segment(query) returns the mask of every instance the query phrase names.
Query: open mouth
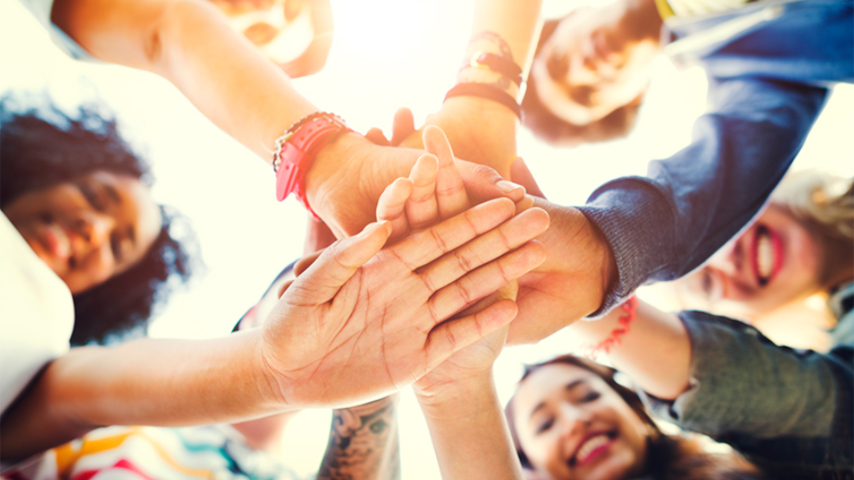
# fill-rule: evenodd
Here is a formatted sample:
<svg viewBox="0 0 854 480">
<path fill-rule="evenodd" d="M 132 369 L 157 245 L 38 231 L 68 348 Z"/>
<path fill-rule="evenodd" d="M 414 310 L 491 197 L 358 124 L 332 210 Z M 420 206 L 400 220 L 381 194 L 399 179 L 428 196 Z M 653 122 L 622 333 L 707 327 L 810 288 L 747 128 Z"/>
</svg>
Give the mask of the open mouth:
<svg viewBox="0 0 854 480">
<path fill-rule="evenodd" d="M 608 449 L 617 437 L 617 431 L 603 432 L 593 434 L 585 438 L 578 446 L 576 450 L 567 463 L 571 467 L 575 467 L 582 466 L 592 461 L 608 450 Z"/>
<path fill-rule="evenodd" d="M 45 213 L 39 218 L 42 222 L 42 228 L 40 230 L 39 240 L 43 247 L 54 257 L 61 260 L 67 259 L 71 257 L 71 244 L 68 232 L 54 219 L 52 215 Z"/>
<path fill-rule="evenodd" d="M 752 256 L 753 270 L 759 286 L 763 287 L 769 284 L 776 276 L 779 272 L 782 266 L 783 254 L 782 242 L 778 234 L 764 225 L 758 225 L 752 244 Z"/>
</svg>

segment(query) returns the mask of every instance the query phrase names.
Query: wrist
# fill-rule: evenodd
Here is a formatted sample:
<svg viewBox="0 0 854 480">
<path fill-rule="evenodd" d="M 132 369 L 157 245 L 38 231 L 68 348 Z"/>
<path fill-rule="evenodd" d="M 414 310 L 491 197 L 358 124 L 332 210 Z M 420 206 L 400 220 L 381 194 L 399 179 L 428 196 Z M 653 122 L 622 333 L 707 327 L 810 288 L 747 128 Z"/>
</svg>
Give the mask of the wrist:
<svg viewBox="0 0 854 480">
<path fill-rule="evenodd" d="M 417 159 L 424 151 L 406 148 L 377 146 L 359 134 L 345 133 L 319 151 L 314 163 L 307 173 L 304 186 L 309 203 L 318 215 L 332 230 L 338 238 L 354 235 L 375 219 L 375 210 L 380 196 L 386 187 L 398 178 L 408 176 Z"/>
<path fill-rule="evenodd" d="M 477 412 L 477 405 L 480 399 L 484 399 L 496 395 L 491 368 L 470 377 L 455 379 L 444 382 L 434 383 L 428 386 L 421 385 L 417 383 L 413 385 L 413 390 L 421 408 L 427 418 L 465 417 Z"/>
<path fill-rule="evenodd" d="M 248 378 L 257 379 L 256 384 L 260 405 L 267 406 L 270 411 L 285 411 L 294 409 L 285 392 L 289 391 L 291 386 L 288 378 L 280 374 L 274 367 L 270 357 L 271 353 L 269 348 L 264 340 L 263 328 L 257 328 L 240 334 L 251 338 L 252 345 L 252 362 L 247 373 Z"/>
</svg>

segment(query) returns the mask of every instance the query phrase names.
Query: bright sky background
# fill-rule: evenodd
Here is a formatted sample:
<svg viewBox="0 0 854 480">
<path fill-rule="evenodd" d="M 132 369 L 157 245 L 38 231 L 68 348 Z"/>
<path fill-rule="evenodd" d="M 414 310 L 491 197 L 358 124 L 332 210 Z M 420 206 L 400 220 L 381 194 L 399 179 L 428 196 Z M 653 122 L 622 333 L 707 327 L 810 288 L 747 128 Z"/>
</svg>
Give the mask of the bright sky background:
<svg viewBox="0 0 854 480">
<path fill-rule="evenodd" d="M 159 77 L 117 66 L 89 64 L 68 59 L 53 46 L 41 26 L 14 0 L 0 0 L 0 90 L 48 91 L 62 106 L 72 107 L 82 100 L 100 97 L 117 112 L 126 137 L 152 161 L 157 182 L 153 191 L 156 201 L 172 205 L 189 217 L 198 236 L 205 265 L 186 294 L 176 295 L 150 330 L 154 336 L 204 338 L 226 334 L 284 266 L 301 255 L 306 216 L 296 201 L 275 202 L 274 177 L 268 166 L 201 116 L 177 90 Z M 325 69 L 312 77 L 295 80 L 296 88 L 320 108 L 340 114 L 359 132 L 376 125 L 389 132 L 393 113 L 400 105 L 412 108 L 418 121 L 439 108 L 445 91 L 452 85 L 467 41 L 473 0 L 332 0 L 336 38 Z M 636 129 L 627 139 L 572 149 L 553 149 L 540 143 L 524 130 L 519 140 L 519 153 L 525 158 L 550 200 L 563 204 L 581 204 L 598 185 L 617 175 L 644 174 L 647 160 L 668 156 L 689 143 L 692 121 L 705 109 L 706 76 L 699 67 L 678 70 L 665 59 L 660 59 Z M 854 175 L 854 87 L 838 86 L 794 167 L 818 166 L 849 176 Z M 425 424 L 411 393 L 406 391 L 400 406 L 400 424 L 403 479 L 440 478 Z M 303 474 L 315 471 L 326 443 L 329 415 L 328 411 L 303 413 L 288 427 L 285 460 Z M 496 364 L 496 378 L 501 399 L 506 402 L 521 371 L 521 365 L 565 353 L 566 338 L 558 334 L 533 347 L 507 349 Z M 546 16 L 555 16 L 567 10 L 572 3 L 546 0 Z"/>
</svg>

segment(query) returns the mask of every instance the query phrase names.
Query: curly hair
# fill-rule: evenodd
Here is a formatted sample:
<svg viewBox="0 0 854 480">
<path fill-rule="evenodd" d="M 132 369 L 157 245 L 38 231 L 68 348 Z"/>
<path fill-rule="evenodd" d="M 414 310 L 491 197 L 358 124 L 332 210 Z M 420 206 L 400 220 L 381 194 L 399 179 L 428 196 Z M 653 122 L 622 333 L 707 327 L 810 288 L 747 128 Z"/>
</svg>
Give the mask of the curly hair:
<svg viewBox="0 0 854 480">
<path fill-rule="evenodd" d="M 48 187 L 99 170 L 134 177 L 150 187 L 152 181 L 149 166 L 119 135 L 117 122 L 109 111 L 97 104 L 81 106 L 73 115 L 66 114 L 45 98 L 45 106 L 36 107 L 30 102 L 6 93 L 0 101 L 0 209 L 25 192 Z M 108 342 L 129 334 L 145 334 L 150 319 L 176 285 L 187 282 L 190 276 L 192 263 L 189 251 L 195 247 L 195 240 L 184 218 L 172 209 L 161 206 L 162 222 L 158 236 L 143 258 L 129 269 L 96 286 L 74 296 L 75 324 L 70 341 L 72 345 Z"/>
<path fill-rule="evenodd" d="M 583 143 L 602 142 L 627 136 L 635 124 L 640 106 L 640 102 L 633 102 L 615 110 L 600 120 L 584 125 L 577 125 L 570 123 L 554 114 L 542 101 L 537 91 L 537 85 L 534 76 L 529 74 L 527 80 L 527 89 L 521 103 L 522 113 L 522 123 L 534 133 L 538 138 L 554 145 L 577 145 Z M 539 39 L 535 55 L 539 53 L 545 43 L 551 36 L 562 19 L 546 20 Z"/>
<path fill-rule="evenodd" d="M 571 355 L 564 355 L 539 364 L 527 365 L 519 385 L 533 372 L 545 366 L 557 364 L 565 364 L 579 367 L 592 372 L 603 379 L 605 383 L 621 397 L 644 423 L 650 426 L 652 433 L 649 438 L 646 462 L 647 474 L 652 478 L 664 480 L 758 480 L 766 478 L 754 466 L 735 454 L 717 453 L 706 452 L 698 440 L 679 435 L 670 435 L 663 433 L 646 411 L 641 400 L 634 391 L 618 383 L 615 379 L 615 370 L 595 362 Z M 504 408 L 510 431 L 520 462 L 525 469 L 535 470 L 520 444 L 514 422 L 513 399 Z"/>
</svg>

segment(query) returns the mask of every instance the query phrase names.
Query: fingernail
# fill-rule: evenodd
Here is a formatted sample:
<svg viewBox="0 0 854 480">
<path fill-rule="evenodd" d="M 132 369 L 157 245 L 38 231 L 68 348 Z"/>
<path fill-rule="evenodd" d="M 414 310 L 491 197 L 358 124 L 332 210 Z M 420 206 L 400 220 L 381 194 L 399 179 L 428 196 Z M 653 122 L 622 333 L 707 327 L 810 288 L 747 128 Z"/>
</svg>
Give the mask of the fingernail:
<svg viewBox="0 0 854 480">
<path fill-rule="evenodd" d="M 385 228 L 388 235 L 392 234 L 392 225 L 390 221 L 388 220 L 384 220 L 377 222 L 378 227 L 376 228 Z"/>
<path fill-rule="evenodd" d="M 506 180 L 502 180 L 495 185 L 503 192 L 507 194 L 511 193 L 519 189 L 525 190 L 523 186 L 514 183 Z"/>
</svg>

